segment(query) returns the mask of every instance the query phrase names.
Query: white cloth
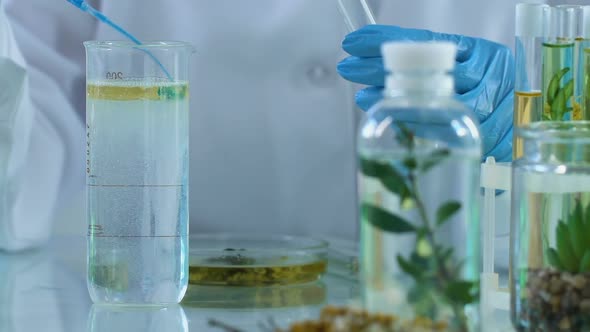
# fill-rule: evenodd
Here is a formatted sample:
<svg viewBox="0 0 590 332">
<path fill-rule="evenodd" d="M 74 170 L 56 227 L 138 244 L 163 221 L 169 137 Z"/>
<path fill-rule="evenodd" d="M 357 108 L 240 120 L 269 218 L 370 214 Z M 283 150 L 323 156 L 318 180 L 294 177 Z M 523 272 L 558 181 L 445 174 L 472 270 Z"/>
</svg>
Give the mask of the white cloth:
<svg viewBox="0 0 590 332">
<path fill-rule="evenodd" d="M 266 232 L 354 237 L 357 231 L 355 187 L 355 118 L 361 112 L 354 108 L 351 86 L 336 74 L 335 65 L 343 56 L 340 45 L 346 30 L 334 1 L 298 0 L 289 1 L 181 0 L 120 0 L 89 2 L 141 39 L 173 39 L 191 42 L 196 48 L 191 79 L 191 138 L 190 203 L 191 231 Z M 0 248 L 18 248 L 8 230 L 14 227 L 45 229 L 55 208 L 63 205 L 84 186 L 85 139 L 84 128 L 84 40 L 122 38 L 116 32 L 79 11 L 65 1 L 29 0 L 4 0 L 16 39 L 8 42 L 8 48 L 16 51 L 9 58 L 18 60 L 17 47 L 23 52 L 30 85 L 29 91 L 24 87 L 18 112 L 23 112 L 20 130 L 15 124 L 13 133 L 19 133 L 7 157 L 24 176 L 18 186 L 0 188 L 3 195 L 11 195 L 14 206 L 4 204 L 0 222 Z M 463 0 L 440 0 L 390 1 L 381 1 L 377 14 L 378 22 L 483 37 L 513 45 L 514 0 L 483 1 Z M 16 181 L 17 175 L 0 172 L 0 181 Z M 45 231 L 36 238 L 21 243 L 33 244 L 47 235 Z"/>
<path fill-rule="evenodd" d="M 29 89 L 29 80 L 35 77 L 33 68 L 28 67 L 15 41 L 14 36 L 3 11 L 0 10 L 0 248 L 11 250 L 22 249 L 41 244 L 49 237 L 51 229 L 50 218 L 56 206 L 56 200 L 59 191 L 68 189 L 60 187 L 60 181 L 63 174 L 65 148 L 63 143 L 58 144 L 59 135 L 66 135 L 72 130 L 64 128 L 63 133 L 59 133 L 53 125 L 55 119 L 43 111 L 51 105 L 59 106 L 58 96 L 47 95 L 47 103 L 43 105 L 39 94 L 35 88 Z M 52 86 L 42 87 L 50 92 Z M 64 95 L 63 101 L 67 103 Z"/>
</svg>

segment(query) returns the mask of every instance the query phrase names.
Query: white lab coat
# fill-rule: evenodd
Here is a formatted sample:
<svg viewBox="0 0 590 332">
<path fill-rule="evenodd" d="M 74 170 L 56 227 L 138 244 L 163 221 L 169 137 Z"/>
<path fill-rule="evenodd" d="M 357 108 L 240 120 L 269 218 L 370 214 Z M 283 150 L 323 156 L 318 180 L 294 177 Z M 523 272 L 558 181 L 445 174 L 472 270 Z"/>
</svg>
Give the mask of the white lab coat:
<svg viewBox="0 0 590 332">
<path fill-rule="evenodd" d="M 190 208 L 191 232 L 268 232 L 354 238 L 357 231 L 354 146 L 356 118 L 362 113 L 354 108 L 352 86 L 337 75 L 335 65 L 344 55 L 339 46 L 346 31 L 334 0 L 214 0 L 88 1 L 141 39 L 173 39 L 191 42 L 197 50 L 192 65 L 190 123 Z M 15 124 L 14 131 L 30 142 L 25 152 L 11 156 L 25 175 L 16 191 L 7 194 L 20 197 L 20 204 L 5 206 L 0 223 L 0 247 L 14 249 L 34 244 L 44 239 L 54 211 L 70 203 L 73 196 L 80 196 L 84 186 L 85 141 L 84 122 L 84 79 L 85 57 L 82 42 L 86 40 L 121 39 L 118 34 L 62 0 L 4 0 L 4 6 L 14 33 L 9 40 L 9 48 L 23 52 L 30 88 L 24 94 L 18 111 L 29 116 L 33 121 Z M 481 1 L 467 0 L 421 0 L 405 1 L 383 0 L 376 5 L 377 20 L 382 23 L 478 36 L 513 45 L 514 0 Z M 0 169 L 0 179 L 11 178 L 11 173 Z M 17 51 L 2 56 L 18 59 Z M 21 234 L 11 230 L 19 224 Z M 86 225 L 83 216 L 78 225 Z"/>
</svg>

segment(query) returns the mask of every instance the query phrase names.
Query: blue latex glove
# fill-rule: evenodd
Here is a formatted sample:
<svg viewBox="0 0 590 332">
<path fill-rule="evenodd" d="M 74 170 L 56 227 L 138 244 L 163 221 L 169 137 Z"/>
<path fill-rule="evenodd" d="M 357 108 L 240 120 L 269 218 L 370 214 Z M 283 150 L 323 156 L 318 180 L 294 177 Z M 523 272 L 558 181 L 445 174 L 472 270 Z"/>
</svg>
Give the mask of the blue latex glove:
<svg viewBox="0 0 590 332">
<path fill-rule="evenodd" d="M 437 33 L 425 30 L 407 29 L 395 26 L 369 25 L 347 35 L 342 44 L 344 50 L 351 55 L 339 63 L 337 68 L 340 75 L 349 81 L 372 86 L 357 92 L 356 101 L 359 107 L 365 111 L 382 98 L 385 74 L 380 51 L 381 44 L 388 41 L 403 40 L 423 41 L 436 40 L 452 41 L 458 45 L 457 63 L 454 70 L 456 98 L 475 112 L 480 122 L 483 144 L 484 157 L 493 156 L 498 161 L 510 161 L 512 156 L 513 94 L 514 82 L 514 60 L 510 50 L 504 46 L 487 40 L 456 35 Z"/>
</svg>

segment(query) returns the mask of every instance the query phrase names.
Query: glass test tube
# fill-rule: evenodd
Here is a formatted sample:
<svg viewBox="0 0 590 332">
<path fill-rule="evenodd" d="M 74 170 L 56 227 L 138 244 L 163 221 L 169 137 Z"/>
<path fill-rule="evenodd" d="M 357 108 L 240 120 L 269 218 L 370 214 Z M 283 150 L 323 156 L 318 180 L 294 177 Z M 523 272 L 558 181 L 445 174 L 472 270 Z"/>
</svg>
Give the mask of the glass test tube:
<svg viewBox="0 0 590 332">
<path fill-rule="evenodd" d="M 578 66 L 578 70 L 581 83 L 580 86 L 582 98 L 582 118 L 585 120 L 590 120 L 590 5 L 582 6 L 582 14 L 580 28 L 581 32 L 578 41 L 578 46 L 580 54 L 580 62 Z"/>
<path fill-rule="evenodd" d="M 584 119 L 583 95 L 584 77 L 584 44 L 585 44 L 583 36 L 583 6 L 569 5 L 563 5 L 559 8 L 568 8 L 572 11 L 569 15 L 573 15 L 574 21 L 569 23 L 569 25 L 565 28 L 574 30 L 573 34 L 575 38 L 574 41 L 573 74 L 574 88 L 573 95 L 571 99 L 572 107 L 572 113 L 571 120 L 580 120 Z"/>
<path fill-rule="evenodd" d="M 515 86 L 514 119 L 514 127 L 520 127 L 532 122 L 541 120 L 542 106 L 542 99 L 541 95 L 542 83 L 541 75 L 542 69 L 542 61 L 541 52 L 543 39 L 546 34 L 546 28 L 548 24 L 550 6 L 543 4 L 537 4 L 521 3 L 516 5 L 515 40 L 516 69 Z M 523 150 L 522 140 L 518 138 L 514 134 L 513 151 L 513 160 L 522 156 Z"/>
<path fill-rule="evenodd" d="M 548 36 L 543 44 L 543 65 L 542 74 L 543 88 L 542 92 L 543 104 L 542 120 L 556 121 L 565 120 L 571 120 L 575 117 L 572 115 L 573 105 L 571 100 L 574 92 L 574 43 L 576 36 L 576 32 L 577 18 L 579 14 L 579 6 L 564 6 L 553 7 L 551 11 Z M 575 113 L 578 118 L 580 113 Z"/>
<path fill-rule="evenodd" d="M 339 10 L 343 16 L 346 25 L 349 31 L 351 32 L 370 24 L 376 24 L 376 22 L 372 11 L 367 1 L 368 0 L 337 0 Z"/>
</svg>

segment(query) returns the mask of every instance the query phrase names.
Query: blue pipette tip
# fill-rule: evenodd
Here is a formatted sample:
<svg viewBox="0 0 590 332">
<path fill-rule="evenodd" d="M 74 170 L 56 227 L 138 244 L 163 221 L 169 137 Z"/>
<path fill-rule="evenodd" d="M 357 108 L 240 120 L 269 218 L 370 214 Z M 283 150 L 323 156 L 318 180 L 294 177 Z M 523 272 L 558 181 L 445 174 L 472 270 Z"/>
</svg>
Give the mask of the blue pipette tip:
<svg viewBox="0 0 590 332">
<path fill-rule="evenodd" d="M 81 7 L 84 2 L 84 0 L 66 0 L 69 2 L 76 6 L 76 7 L 81 8 Z"/>
<path fill-rule="evenodd" d="M 100 21 L 105 23 L 113 28 L 135 43 L 141 45 L 142 43 L 136 38 L 121 27 L 110 20 L 103 14 L 101 12 L 86 4 L 84 0 L 66 0 L 83 11 L 88 13 L 93 16 Z M 172 81 L 172 77 L 162 64 L 149 50 L 143 49 L 138 49 L 149 55 L 160 67 L 168 79 Z"/>
</svg>

